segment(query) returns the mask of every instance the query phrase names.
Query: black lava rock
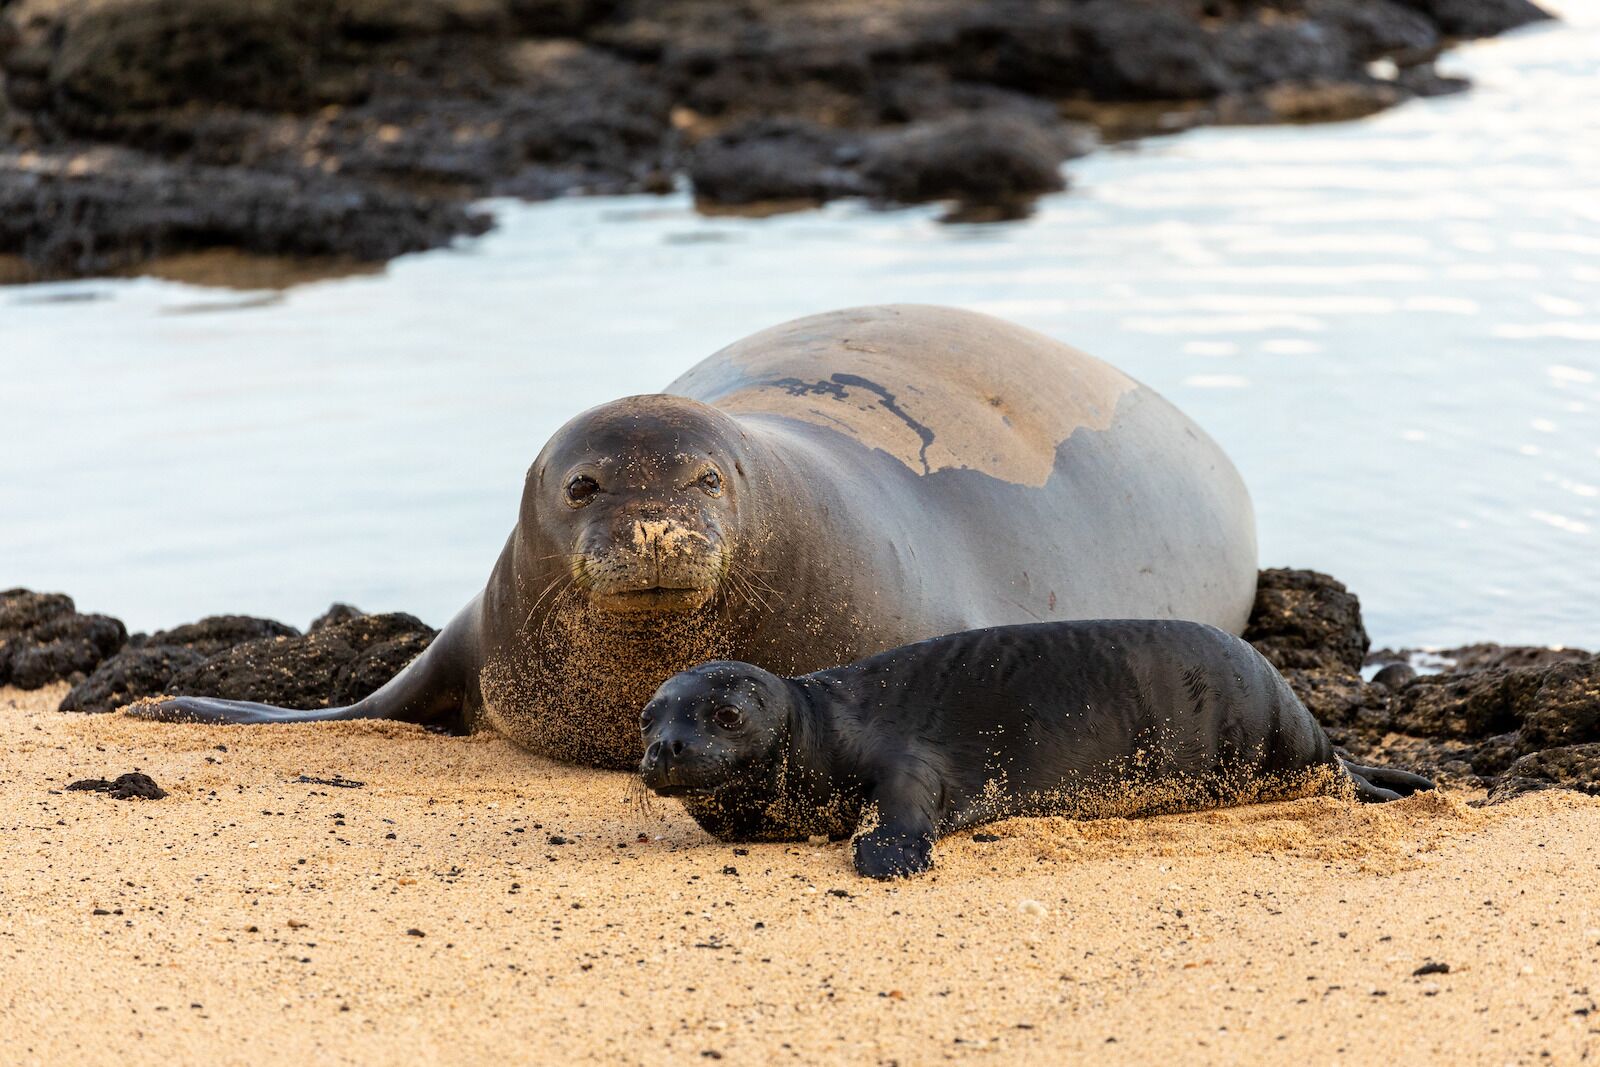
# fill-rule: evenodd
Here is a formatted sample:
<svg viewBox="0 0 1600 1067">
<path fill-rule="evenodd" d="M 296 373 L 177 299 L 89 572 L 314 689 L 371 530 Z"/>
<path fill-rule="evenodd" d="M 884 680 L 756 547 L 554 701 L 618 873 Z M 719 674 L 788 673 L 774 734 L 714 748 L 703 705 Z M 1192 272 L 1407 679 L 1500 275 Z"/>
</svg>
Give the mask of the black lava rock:
<svg viewBox="0 0 1600 1067">
<path fill-rule="evenodd" d="M 36 689 L 54 682 L 80 678 L 119 650 L 129 638 L 121 621 L 102 615 L 78 614 L 71 598 L 61 594 L 38 594 L 21 588 L 0 593 L 0 685 L 11 684 L 26 689 Z"/>
<path fill-rule="evenodd" d="M 875 197 L 905 203 L 952 198 L 968 204 L 995 204 L 1024 199 L 1065 188 L 1059 165 L 1071 154 L 1081 154 L 1074 142 L 1060 130 L 1015 116 L 977 115 L 913 123 L 900 132 L 877 139 L 862 169 Z"/>
<path fill-rule="evenodd" d="M 1494 784 L 1489 797 L 1489 803 L 1497 803 L 1526 792 L 1555 788 L 1571 789 L 1593 795 L 1600 795 L 1600 742 L 1557 747 L 1531 753 L 1516 760 Z"/>
<path fill-rule="evenodd" d="M 1418 677 L 1417 671 L 1407 663 L 1390 663 L 1376 672 L 1372 679 L 1373 684 L 1382 685 L 1391 690 L 1398 690 Z"/>
<path fill-rule="evenodd" d="M 361 617 L 365 614 L 351 605 L 340 602 L 334 602 L 327 610 L 312 621 L 307 630 L 308 633 L 314 633 L 329 626 L 350 621 Z"/>
<path fill-rule="evenodd" d="M 1421 12 L 1436 24 L 1444 35 L 1457 38 L 1472 38 L 1492 36 L 1529 23 L 1550 18 L 1548 14 L 1528 0 L 1403 0 L 1406 5 Z"/>
<path fill-rule="evenodd" d="M 59 706 L 59 711 L 103 713 L 114 711 L 139 699 L 164 694 L 171 679 L 183 671 L 197 667 L 207 659 L 206 655 L 195 649 L 179 645 L 147 644 L 141 647 L 129 647 L 100 664 L 90 676 L 70 689 Z"/>
<path fill-rule="evenodd" d="M 1397 697 L 1393 719 L 1394 728 L 1419 736 L 1482 738 L 1520 729 L 1522 751 L 1600 740 L 1600 658 L 1510 669 L 1500 668 L 1420 677 L 1403 689 Z"/>
<path fill-rule="evenodd" d="M 176 646 L 196 652 L 208 657 L 248 641 L 266 638 L 299 636 L 299 631 L 289 625 L 269 619 L 239 615 L 209 616 L 195 622 L 156 632 L 135 642 L 141 646 Z"/>
<path fill-rule="evenodd" d="M 273 620 L 236 615 L 210 617 L 153 634 L 135 636 L 122 651 L 100 663 L 87 678 L 76 684 L 65 696 L 58 710 L 101 713 L 113 711 L 139 699 L 164 694 L 172 678 L 205 662 L 208 658 L 244 642 L 266 638 L 298 636 L 298 630 Z"/>
<path fill-rule="evenodd" d="M 697 196 L 720 204 L 741 205 L 775 202 L 821 202 L 842 197 L 867 195 L 869 188 L 856 169 L 865 149 L 861 138 L 798 119 L 763 119 L 733 127 L 701 142 L 692 154 L 689 173 Z"/>
<path fill-rule="evenodd" d="M 199 695 L 260 702 L 289 707 L 320 707 L 361 698 L 394 675 L 436 632 L 412 616 L 398 613 L 366 616 L 322 628 L 305 636 L 264 638 L 240 644 L 174 676 L 165 689 L 171 695 Z"/>
<path fill-rule="evenodd" d="M 339 259 L 370 264 L 442 244 L 459 235 L 484 232 L 489 219 L 465 206 L 313 172 L 289 173 L 164 161 L 146 153 L 66 144 L 46 151 L 0 151 L 0 252 L 21 256 L 36 280 L 118 272 L 166 256 L 225 248 L 267 256 Z"/>
<path fill-rule="evenodd" d="M 1268 659 L 1281 669 L 1290 668 L 1359 671 L 1370 643 L 1362 620 L 1359 599 L 1338 581 L 1325 574 L 1309 570 L 1271 569 L 1260 572 L 1255 602 L 1244 636 Z"/>
<path fill-rule="evenodd" d="M 1600 657 L 1583 662 L 1564 662 L 1541 668 L 1526 668 L 1512 673 L 1514 678 L 1526 681 L 1508 686 L 1521 722 L 1522 742 L 1525 751 L 1571 746 L 1600 741 Z"/>
<path fill-rule="evenodd" d="M 95 779 L 76 780 L 65 787 L 70 791 L 92 791 L 105 793 L 116 799 L 138 799 L 161 800 L 169 794 L 147 775 L 136 771 L 118 776 L 115 780 Z"/>
<path fill-rule="evenodd" d="M 609 0 L 8 0 L 0 5 L 0 157 L 0 271 L 25 280 L 135 270 L 164 255 L 222 248 L 275 256 L 373 262 L 482 231 L 488 221 L 466 206 L 474 197 L 669 190 L 686 161 L 703 205 L 868 195 L 886 201 L 1008 198 L 1055 188 L 1062 155 L 982 126 L 1009 114 L 1050 127 L 1059 104 L 1088 110 L 1104 125 L 1164 129 L 1215 121 L 1316 121 L 1359 114 L 1456 85 L 1432 72 L 1431 59 L 1446 38 L 1492 34 L 1545 15 L 1526 0 L 1264 0 L 1247 4 L 1162 0 L 946 0 L 884 5 L 865 0 L 682 0 L 657 4 Z M 741 132 L 758 121 L 811 124 L 833 138 Z M 858 189 L 859 163 L 876 146 L 878 189 Z M 1366 68 L 1378 56 L 1394 60 L 1401 76 L 1375 81 Z"/>
</svg>

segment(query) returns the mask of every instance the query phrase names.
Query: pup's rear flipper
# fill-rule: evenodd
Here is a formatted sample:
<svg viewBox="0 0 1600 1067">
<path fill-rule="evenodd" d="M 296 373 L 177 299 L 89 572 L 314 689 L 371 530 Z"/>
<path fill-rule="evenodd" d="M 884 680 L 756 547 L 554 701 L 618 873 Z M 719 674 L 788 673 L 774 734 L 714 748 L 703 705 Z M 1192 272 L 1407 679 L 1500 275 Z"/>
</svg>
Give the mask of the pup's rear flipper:
<svg viewBox="0 0 1600 1067">
<path fill-rule="evenodd" d="M 1424 777 L 1396 769 L 1358 765 L 1342 759 L 1340 764 L 1354 783 L 1358 800 L 1369 803 L 1392 801 L 1419 791 L 1431 790 L 1436 787 L 1432 781 Z"/>
</svg>

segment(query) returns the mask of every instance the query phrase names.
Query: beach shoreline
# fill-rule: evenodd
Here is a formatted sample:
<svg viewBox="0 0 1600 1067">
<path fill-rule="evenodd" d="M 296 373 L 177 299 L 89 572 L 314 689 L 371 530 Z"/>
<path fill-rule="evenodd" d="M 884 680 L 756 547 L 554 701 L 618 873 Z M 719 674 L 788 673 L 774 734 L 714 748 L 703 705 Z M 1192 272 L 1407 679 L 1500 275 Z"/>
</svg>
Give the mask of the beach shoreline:
<svg viewBox="0 0 1600 1067">
<path fill-rule="evenodd" d="M 0 830 L 8 841 L 0 888 L 12 919 L 0 933 L 0 1015 L 7 1063 L 520 1062 L 932 1062 L 987 1057 L 996 1062 L 1053 1062 L 1088 1052 L 1115 1062 L 1329 1061 L 1574 1062 L 1600 1039 L 1590 980 L 1600 959 L 1600 798 L 1551 790 L 1480 809 L 1466 790 L 1369 807 L 1323 798 L 1144 820 L 1016 820 L 942 842 L 929 877 L 883 885 L 854 877 L 843 845 L 729 845 L 711 840 L 670 802 L 641 813 L 628 775 L 552 765 L 488 733 L 461 739 L 385 722 L 250 728 L 174 726 L 55 712 L 65 686 L 0 692 Z M 170 794 L 157 802 L 61 791 L 74 778 L 113 776 L 139 768 Z"/>
</svg>

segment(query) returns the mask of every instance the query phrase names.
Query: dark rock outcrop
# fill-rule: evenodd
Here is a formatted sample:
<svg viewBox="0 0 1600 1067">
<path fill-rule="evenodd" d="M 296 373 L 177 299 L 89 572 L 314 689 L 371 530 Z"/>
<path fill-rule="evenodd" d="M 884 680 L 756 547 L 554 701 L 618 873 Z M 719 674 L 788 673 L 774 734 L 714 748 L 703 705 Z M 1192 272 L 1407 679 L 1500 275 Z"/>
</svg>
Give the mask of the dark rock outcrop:
<svg viewBox="0 0 1600 1067">
<path fill-rule="evenodd" d="M 217 616 L 137 638 L 67 693 L 60 706 L 62 711 L 109 712 L 141 698 L 170 694 L 203 695 L 295 706 L 314 707 L 351 703 L 378 689 L 426 647 L 436 631 L 407 614 L 365 615 L 347 604 L 336 604 L 314 621 L 306 635 L 283 623 L 246 616 Z"/>
<path fill-rule="evenodd" d="M 108 616 L 78 613 L 71 598 L 61 594 L 41 594 L 22 589 L 0 592 L 0 685 L 9 684 L 32 690 L 60 680 L 77 680 L 123 647 L 129 637 L 121 622 Z"/>
<path fill-rule="evenodd" d="M 1337 580 L 1312 570 L 1272 569 L 1261 571 L 1254 607 L 1244 636 L 1281 670 L 1289 668 L 1359 672 L 1370 642 L 1361 617 L 1359 599 Z"/>
<path fill-rule="evenodd" d="M 460 204 L 310 170 L 270 173 L 238 167 L 170 163 L 148 153 L 121 149 L 69 147 L 0 151 L 0 251 L 18 255 L 43 278 L 121 273 L 168 257 L 223 247 L 245 249 L 262 256 L 377 262 L 443 244 L 457 234 L 485 232 L 489 218 Z"/>
<path fill-rule="evenodd" d="M 1272 0 L 1249 4 L 1166 0 L 676 0 L 11 0 L 0 5 L 0 271 L 13 281 L 131 271 L 169 256 L 221 248 L 274 256 L 372 263 L 483 231 L 488 221 L 462 204 L 472 197 L 667 190 L 687 167 L 703 205 L 866 196 L 885 203 L 937 199 L 1004 205 L 1062 187 L 1059 166 L 1079 141 L 1058 116 L 1064 106 L 1123 133 L 1129 119 L 1097 108 L 1133 105 L 1145 115 L 1133 126 L 1153 131 L 1210 122 L 1303 122 L 1345 118 L 1459 86 L 1433 72 L 1432 59 L 1447 39 L 1492 34 L 1544 15 L 1525 0 Z M 1396 76 L 1374 79 L 1367 64 L 1392 59 Z"/>
<path fill-rule="evenodd" d="M 699 143 L 690 161 L 690 175 L 698 196 L 720 205 L 819 203 L 843 197 L 865 197 L 876 201 L 908 203 L 943 199 L 974 205 L 1005 205 L 1065 187 L 1059 164 L 1088 150 L 1093 138 L 1080 128 L 1056 118 L 1041 120 L 1010 113 L 982 114 L 914 121 L 888 132 L 862 134 L 834 129 L 801 119 L 758 119 L 736 125 Z"/>
<path fill-rule="evenodd" d="M 134 643 L 139 646 L 176 646 L 197 652 L 208 657 L 245 642 L 259 639 L 298 636 L 300 632 L 293 627 L 274 620 L 244 615 L 220 615 L 206 618 L 136 639 Z"/>
<path fill-rule="evenodd" d="M 148 645 L 143 647 L 127 648 L 99 665 L 86 679 L 73 686 L 63 698 L 58 710 L 78 712 L 109 712 L 140 699 L 164 693 L 170 680 L 180 673 L 204 663 L 207 657 L 200 652 L 180 645 Z"/>
<path fill-rule="evenodd" d="M 97 779 L 81 779 L 68 784 L 65 788 L 70 791 L 88 791 L 104 793 L 116 799 L 142 799 L 155 800 L 164 799 L 168 794 L 149 776 L 139 771 L 119 775 L 115 780 Z"/>
<path fill-rule="evenodd" d="M 163 694 L 172 678 L 239 644 L 255 640 L 299 636 L 297 629 L 272 620 L 246 616 L 215 616 L 148 635 L 136 635 L 121 651 L 99 664 L 88 677 L 74 685 L 59 705 L 62 711 L 109 712 L 141 698 Z"/>
<path fill-rule="evenodd" d="M 304 636 L 265 638 L 244 642 L 183 671 L 169 680 L 165 692 L 175 695 L 201 695 L 295 707 L 315 707 L 357 700 L 379 687 L 427 645 L 436 632 L 411 615 L 396 613 L 364 616 L 323 627 Z"/>
<path fill-rule="evenodd" d="M 1593 795 L 1600 795 L 1600 742 L 1551 748 L 1531 753 L 1515 761 L 1495 782 L 1490 792 L 1489 803 L 1495 803 L 1526 792 L 1551 788 L 1573 789 Z"/>
<path fill-rule="evenodd" d="M 1477 739 L 1520 730 L 1522 752 L 1600 740 L 1600 657 L 1580 661 L 1564 660 L 1545 665 L 1514 668 L 1493 668 L 1420 677 L 1400 690 L 1389 723 L 1403 732 L 1423 736 Z"/>
<path fill-rule="evenodd" d="M 1582 650 L 1482 644 L 1428 654 L 1451 667 L 1443 673 L 1419 675 L 1408 663 L 1412 653 L 1384 649 L 1366 658 L 1367 639 L 1357 597 L 1332 578 L 1312 571 L 1272 570 L 1261 572 L 1255 608 L 1244 636 L 1281 669 L 1290 685 L 1336 741 L 1359 760 L 1394 763 L 1459 784 L 1492 786 L 1504 776 L 1562 784 L 1568 780 L 1553 772 L 1542 777 L 1527 768 L 1547 766 L 1529 758 L 1542 752 L 1587 751 L 1584 746 L 1600 742 L 1600 658 Z M 1364 682 L 1358 670 L 1364 658 L 1387 665 L 1369 682 Z"/>
</svg>

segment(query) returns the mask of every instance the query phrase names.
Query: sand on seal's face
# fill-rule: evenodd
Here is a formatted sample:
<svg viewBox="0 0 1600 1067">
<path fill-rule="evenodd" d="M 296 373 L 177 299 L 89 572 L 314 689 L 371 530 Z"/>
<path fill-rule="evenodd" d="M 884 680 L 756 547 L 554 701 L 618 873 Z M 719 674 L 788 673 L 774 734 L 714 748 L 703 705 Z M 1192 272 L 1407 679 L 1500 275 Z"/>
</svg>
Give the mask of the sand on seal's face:
<svg viewBox="0 0 1600 1067">
<path fill-rule="evenodd" d="M 177 726 L 54 713 L 62 687 L 28 693 L 0 688 L 0 1064 L 702 1062 L 705 1052 L 736 1062 L 920 1063 L 983 1057 L 995 1062 L 1295 1062 L 1574 1062 L 1600 1046 L 1600 799 L 1544 793 L 1481 812 L 1446 794 L 1370 808 L 1322 798 L 1147 820 L 1018 820 L 941 842 L 931 875 L 887 885 L 854 877 L 844 846 L 751 845 L 743 855 L 703 834 L 669 801 L 641 816 L 629 775 L 554 766 L 491 736 L 445 738 L 395 724 L 231 728 Z M 147 772 L 172 795 L 154 803 L 59 791 L 69 780 Z M 362 789 L 296 783 L 300 775 L 364 781 Z M 1449 963 L 1450 973 L 1412 976 L 1426 962 Z"/>
</svg>

